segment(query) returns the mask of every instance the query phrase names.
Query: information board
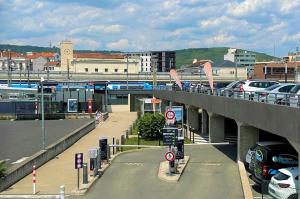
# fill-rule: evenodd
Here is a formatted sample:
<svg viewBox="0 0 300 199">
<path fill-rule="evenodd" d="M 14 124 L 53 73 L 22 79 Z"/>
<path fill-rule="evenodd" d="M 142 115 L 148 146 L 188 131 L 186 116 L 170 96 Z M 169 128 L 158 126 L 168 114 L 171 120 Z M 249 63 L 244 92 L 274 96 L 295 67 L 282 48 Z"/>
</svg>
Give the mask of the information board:
<svg viewBox="0 0 300 199">
<path fill-rule="evenodd" d="M 166 145 L 177 145 L 178 139 L 178 128 L 172 127 L 167 127 L 163 128 L 163 144 Z"/>
<path fill-rule="evenodd" d="M 181 125 L 182 127 L 183 123 L 183 106 L 173 106 L 171 107 L 166 107 L 166 112 L 167 110 L 171 110 L 175 113 L 175 117 L 176 123 L 177 125 Z"/>
</svg>

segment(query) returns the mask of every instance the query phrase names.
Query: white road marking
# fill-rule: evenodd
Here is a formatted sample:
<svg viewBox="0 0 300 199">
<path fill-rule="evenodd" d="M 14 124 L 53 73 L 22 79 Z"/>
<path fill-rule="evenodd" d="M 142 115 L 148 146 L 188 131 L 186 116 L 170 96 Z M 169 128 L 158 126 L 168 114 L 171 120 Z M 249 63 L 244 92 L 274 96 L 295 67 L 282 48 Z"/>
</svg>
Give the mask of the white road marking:
<svg viewBox="0 0 300 199">
<path fill-rule="evenodd" d="M 28 158 L 30 157 L 24 157 L 16 161 L 11 163 L 12 164 L 18 164 L 24 161 Z"/>
</svg>

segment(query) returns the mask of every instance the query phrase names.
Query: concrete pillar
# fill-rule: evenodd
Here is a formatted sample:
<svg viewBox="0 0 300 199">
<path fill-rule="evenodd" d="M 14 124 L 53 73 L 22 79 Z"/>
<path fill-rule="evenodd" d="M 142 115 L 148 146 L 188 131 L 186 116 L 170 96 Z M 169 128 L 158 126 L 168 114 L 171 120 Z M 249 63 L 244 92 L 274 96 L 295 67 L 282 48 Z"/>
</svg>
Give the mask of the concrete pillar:
<svg viewBox="0 0 300 199">
<path fill-rule="evenodd" d="M 224 117 L 220 115 L 215 114 L 210 112 L 208 112 L 209 118 L 209 142 L 211 143 L 224 142 Z"/>
<path fill-rule="evenodd" d="M 244 161 L 246 156 L 246 154 L 249 148 L 255 144 L 259 139 L 259 129 L 256 128 L 248 125 L 244 123 L 236 121 L 238 130 L 238 135 L 237 155 L 237 160 L 242 161 Z"/>
<path fill-rule="evenodd" d="M 208 114 L 206 110 L 204 109 L 202 109 L 202 116 L 201 120 L 202 118 L 202 122 L 201 131 L 202 135 L 208 135 Z"/>
<path fill-rule="evenodd" d="M 199 129 L 199 119 L 198 108 L 190 106 L 187 110 L 187 113 L 188 123 L 187 123 L 191 128 L 196 130 L 197 132 Z"/>
</svg>

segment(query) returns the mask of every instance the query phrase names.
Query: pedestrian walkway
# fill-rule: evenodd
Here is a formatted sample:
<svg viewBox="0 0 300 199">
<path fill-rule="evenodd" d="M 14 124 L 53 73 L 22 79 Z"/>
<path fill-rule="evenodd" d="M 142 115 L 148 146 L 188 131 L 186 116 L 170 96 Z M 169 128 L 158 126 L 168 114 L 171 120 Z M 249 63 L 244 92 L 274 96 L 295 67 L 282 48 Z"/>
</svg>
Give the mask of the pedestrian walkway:
<svg viewBox="0 0 300 199">
<path fill-rule="evenodd" d="M 208 143 L 209 142 L 209 138 L 208 135 L 203 136 L 195 133 L 194 136 L 194 140 L 195 144 L 199 144 Z"/>
<path fill-rule="evenodd" d="M 120 139 L 120 136 L 123 135 L 125 130 L 136 120 L 137 116 L 135 112 L 121 112 L 117 113 L 110 113 L 108 119 L 104 122 L 99 125 L 92 131 L 88 134 L 79 140 L 72 146 L 62 153 L 41 167 L 37 169 L 36 174 L 36 189 L 38 194 L 58 194 L 60 185 L 64 185 L 66 190 L 66 194 L 69 194 L 76 190 L 77 184 L 77 171 L 74 167 L 74 157 L 75 153 L 83 152 L 84 156 L 84 162 L 89 163 L 88 154 L 88 149 L 98 147 L 99 145 L 99 138 L 104 136 L 108 138 L 108 142 L 111 143 L 113 137 Z M 32 194 L 32 175 L 30 174 L 5 191 L 0 194 Z M 80 174 L 81 179 L 82 177 L 82 170 Z M 82 182 L 82 179 L 79 180 Z"/>
</svg>

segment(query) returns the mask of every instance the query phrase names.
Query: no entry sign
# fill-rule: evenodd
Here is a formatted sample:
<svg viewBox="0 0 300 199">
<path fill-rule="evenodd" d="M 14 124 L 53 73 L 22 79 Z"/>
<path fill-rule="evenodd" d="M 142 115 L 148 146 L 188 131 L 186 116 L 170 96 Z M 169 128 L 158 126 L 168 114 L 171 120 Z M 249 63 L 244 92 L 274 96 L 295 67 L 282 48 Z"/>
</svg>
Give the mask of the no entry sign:
<svg viewBox="0 0 300 199">
<path fill-rule="evenodd" d="M 175 155 L 172 151 L 168 151 L 167 153 L 166 151 L 165 158 L 167 161 L 174 161 L 175 157 Z"/>
<path fill-rule="evenodd" d="M 171 110 L 168 110 L 165 114 L 165 118 L 168 120 L 173 120 L 175 117 L 175 112 Z"/>
</svg>

